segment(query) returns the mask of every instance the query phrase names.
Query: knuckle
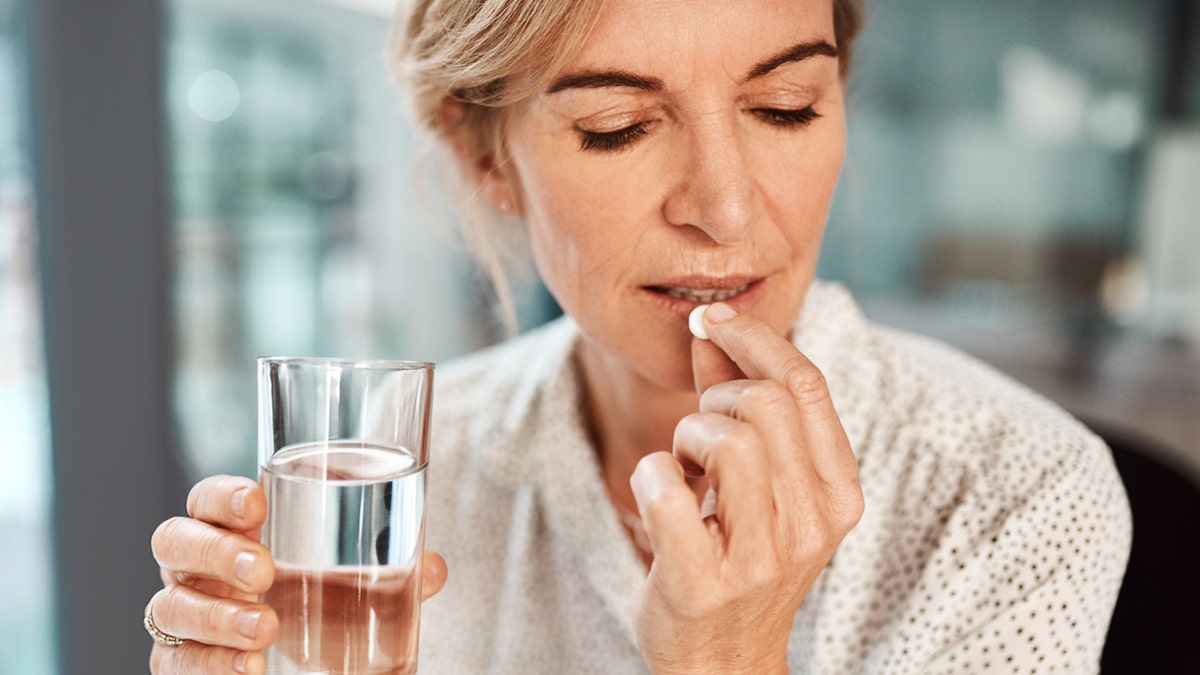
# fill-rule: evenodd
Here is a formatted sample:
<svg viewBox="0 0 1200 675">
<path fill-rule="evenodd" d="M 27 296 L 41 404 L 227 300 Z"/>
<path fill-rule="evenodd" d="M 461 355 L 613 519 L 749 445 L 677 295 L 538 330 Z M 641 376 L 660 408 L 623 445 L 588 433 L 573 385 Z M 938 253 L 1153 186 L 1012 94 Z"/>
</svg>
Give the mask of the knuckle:
<svg viewBox="0 0 1200 675">
<path fill-rule="evenodd" d="M 759 439 L 757 431 L 748 424 L 723 424 L 716 432 L 714 442 L 713 453 L 718 456 L 731 451 L 740 453 L 746 449 L 757 445 Z"/>
<path fill-rule="evenodd" d="M 742 392 L 735 410 L 735 414 L 739 409 L 748 411 L 758 409 L 770 410 L 791 402 L 791 397 L 783 384 L 768 380 L 761 380 L 748 385 Z"/>
<path fill-rule="evenodd" d="M 225 556 L 225 536 L 220 531 L 209 531 L 201 535 L 198 542 L 198 559 L 204 569 L 215 571 L 226 567 L 220 563 Z"/>
<path fill-rule="evenodd" d="M 170 633 L 178 628 L 176 618 L 179 613 L 177 609 L 181 587 L 177 585 L 171 585 L 158 592 L 157 596 L 152 599 L 152 620 L 162 631 Z"/>
<path fill-rule="evenodd" d="M 735 336 L 740 342 L 748 344 L 753 343 L 760 343 L 773 337 L 773 330 L 763 323 L 756 320 L 751 320 L 747 315 L 739 315 L 739 320 L 731 324 L 733 327 Z"/>
<path fill-rule="evenodd" d="M 748 589 L 752 591 L 775 588 L 785 576 L 784 570 L 788 568 L 784 555 L 777 549 L 773 547 L 755 558 L 753 564 L 748 567 L 744 581 Z"/>
<path fill-rule="evenodd" d="M 156 559 L 161 564 L 172 559 L 186 537 L 185 529 L 189 526 L 189 518 L 176 516 L 164 521 L 157 527 L 152 535 L 151 542 L 152 550 Z"/>
<path fill-rule="evenodd" d="M 165 672 L 182 675 L 229 672 L 232 664 L 218 661 L 224 650 L 193 642 L 189 642 L 177 647 L 171 648 L 170 657 L 171 668 Z"/>
<path fill-rule="evenodd" d="M 822 372 L 812 364 L 802 357 L 796 356 L 783 366 L 782 383 L 794 399 L 802 403 L 809 403 L 821 401 L 829 397 L 826 379 Z"/>
<path fill-rule="evenodd" d="M 202 610 L 198 613 L 200 620 L 200 629 L 203 635 L 209 637 L 221 636 L 228 632 L 229 614 L 224 605 L 219 600 L 210 600 L 205 602 Z"/>
<path fill-rule="evenodd" d="M 846 490 L 842 499 L 842 507 L 840 511 L 842 517 L 839 524 L 844 531 L 848 532 L 856 526 L 860 522 L 865 510 L 865 500 L 861 489 L 857 487 L 857 479 L 855 482 L 855 489 Z"/>
<path fill-rule="evenodd" d="M 823 528 L 810 526 L 802 529 L 793 536 L 788 547 L 788 553 L 791 559 L 799 563 L 810 561 L 819 555 L 825 548 Z"/>
<path fill-rule="evenodd" d="M 844 534 L 848 532 L 858 524 L 865 510 L 865 498 L 862 491 L 859 474 L 855 471 L 840 480 L 835 484 L 826 486 L 830 513 L 829 519 L 834 529 Z"/>
<path fill-rule="evenodd" d="M 208 493 L 215 489 L 216 477 L 208 477 L 200 481 L 193 485 L 188 494 L 187 501 L 187 513 L 194 518 L 200 509 L 200 506 L 206 502 L 206 497 Z"/>
<path fill-rule="evenodd" d="M 749 424 L 726 417 L 714 418 L 696 421 L 695 430 L 685 435 L 699 439 L 694 443 L 676 443 L 676 456 L 682 465 L 693 464 L 706 473 L 717 468 L 729 457 L 742 457 L 756 447 L 759 441 L 758 433 Z M 689 450 L 679 451 L 689 446 L 693 446 Z M 677 428 L 677 441 L 680 436 Z"/>
<path fill-rule="evenodd" d="M 652 495 L 639 505 L 639 510 L 644 520 L 660 521 L 677 513 L 689 506 L 694 506 L 694 498 L 688 501 L 687 496 L 677 491 L 660 491 Z"/>
<path fill-rule="evenodd" d="M 825 558 L 837 547 L 844 535 L 834 523 L 833 514 L 827 513 L 814 514 L 802 522 L 800 529 L 794 540 L 792 550 L 797 559 L 808 561 Z"/>
<path fill-rule="evenodd" d="M 801 539 L 796 552 L 799 559 L 807 562 L 816 561 L 824 561 L 829 557 L 840 541 L 829 525 L 823 524 L 820 526 L 811 528 L 807 531 L 805 536 Z"/>
<path fill-rule="evenodd" d="M 704 427 L 703 417 L 698 413 L 692 413 L 682 418 L 676 425 L 673 434 L 673 448 L 685 443 L 687 439 L 699 435 Z M 648 455 L 638 462 L 638 468 L 643 462 L 647 462 L 652 455 Z"/>
<path fill-rule="evenodd" d="M 177 537 L 180 517 L 171 517 L 159 524 L 156 528 L 151 537 L 151 543 L 152 549 L 156 552 L 168 549 Z"/>
<path fill-rule="evenodd" d="M 242 480 L 249 480 L 227 475 L 215 475 L 203 479 L 195 484 L 189 492 L 187 502 L 187 509 L 190 516 L 197 517 L 204 515 L 214 515 L 223 511 L 222 505 L 228 504 L 228 495 L 239 486 Z"/>
<path fill-rule="evenodd" d="M 655 452 L 642 457 L 637 463 L 631 477 L 631 481 L 649 484 L 653 475 L 665 469 L 664 461 L 665 457 L 671 457 L 667 453 L 661 452 Z"/>
</svg>

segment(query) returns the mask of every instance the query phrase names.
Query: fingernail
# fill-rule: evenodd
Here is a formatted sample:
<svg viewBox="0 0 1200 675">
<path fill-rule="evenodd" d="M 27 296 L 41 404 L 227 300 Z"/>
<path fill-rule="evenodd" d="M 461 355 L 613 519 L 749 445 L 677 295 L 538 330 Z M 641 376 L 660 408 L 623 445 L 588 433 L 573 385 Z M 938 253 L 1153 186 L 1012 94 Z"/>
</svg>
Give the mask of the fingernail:
<svg viewBox="0 0 1200 675">
<path fill-rule="evenodd" d="M 249 583 L 251 579 L 251 575 L 256 561 L 256 556 L 248 552 L 244 552 L 237 555 L 235 559 L 235 575 L 244 582 Z"/>
<path fill-rule="evenodd" d="M 245 501 L 249 488 L 244 488 L 237 491 L 232 495 L 231 502 L 231 509 L 234 515 L 240 518 L 244 516 Z"/>
<path fill-rule="evenodd" d="M 236 625 L 239 632 L 250 639 L 255 637 L 257 624 L 261 616 L 261 611 L 255 610 L 248 610 L 240 613 L 237 618 Z"/>
<path fill-rule="evenodd" d="M 719 323 L 728 320 L 736 315 L 736 311 L 729 305 L 724 303 L 719 302 L 711 304 L 703 316 L 711 323 Z"/>
<path fill-rule="evenodd" d="M 240 652 L 235 656 L 233 665 L 236 672 L 245 674 L 247 661 L 249 655 L 245 652 Z"/>
</svg>

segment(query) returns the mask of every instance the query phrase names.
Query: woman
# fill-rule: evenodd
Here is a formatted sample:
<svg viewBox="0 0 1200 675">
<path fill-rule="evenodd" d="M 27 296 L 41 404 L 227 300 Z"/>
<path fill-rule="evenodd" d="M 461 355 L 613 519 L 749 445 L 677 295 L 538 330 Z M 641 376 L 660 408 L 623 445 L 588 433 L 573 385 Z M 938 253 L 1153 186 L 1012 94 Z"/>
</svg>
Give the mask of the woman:
<svg viewBox="0 0 1200 675">
<path fill-rule="evenodd" d="M 421 661 L 427 672 L 783 673 L 788 672 L 1079 672 L 1095 669 L 1128 552 L 1129 518 L 1123 492 L 1104 445 L 1062 412 L 978 364 L 934 343 L 871 326 L 841 289 L 813 281 L 819 245 L 844 153 L 844 76 L 861 9 L 854 0 L 614 0 L 579 3 L 444 0 L 421 2 L 397 19 L 394 66 L 409 89 L 419 116 L 451 149 L 475 197 L 526 233 L 537 270 L 569 318 L 441 370 L 436 402 L 427 535 L 454 573 L 423 614 Z M 218 477 L 198 483 L 189 499 L 189 518 L 165 522 L 152 542 L 167 589 L 152 600 L 154 624 L 186 642 L 152 652 L 154 672 L 262 672 L 261 650 L 274 638 L 278 619 L 254 600 L 272 581 L 271 558 L 253 536 L 266 509 L 262 492 L 246 478 Z M 442 588 L 447 566 L 434 554 L 426 563 L 426 596 Z M 688 314 L 704 304 L 705 341 L 689 333 Z"/>
</svg>

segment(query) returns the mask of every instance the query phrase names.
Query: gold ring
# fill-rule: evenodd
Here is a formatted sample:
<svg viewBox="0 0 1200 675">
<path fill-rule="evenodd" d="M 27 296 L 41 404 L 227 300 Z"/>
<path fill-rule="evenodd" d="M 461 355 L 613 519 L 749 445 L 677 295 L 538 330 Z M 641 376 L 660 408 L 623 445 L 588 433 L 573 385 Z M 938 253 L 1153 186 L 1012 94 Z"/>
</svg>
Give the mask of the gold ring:
<svg viewBox="0 0 1200 675">
<path fill-rule="evenodd" d="M 156 626 L 152 617 L 152 609 L 157 592 L 147 604 L 144 613 L 143 625 L 151 637 L 160 645 L 168 647 L 178 647 L 187 641 L 162 631 Z"/>
</svg>

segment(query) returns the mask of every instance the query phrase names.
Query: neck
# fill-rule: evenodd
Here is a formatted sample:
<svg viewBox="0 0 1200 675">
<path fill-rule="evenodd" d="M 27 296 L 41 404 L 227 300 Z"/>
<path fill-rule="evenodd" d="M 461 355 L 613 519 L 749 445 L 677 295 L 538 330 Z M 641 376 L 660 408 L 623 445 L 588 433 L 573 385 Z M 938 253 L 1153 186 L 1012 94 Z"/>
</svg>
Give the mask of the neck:
<svg viewBox="0 0 1200 675">
<path fill-rule="evenodd" d="M 584 382 L 585 414 L 599 457 L 607 488 L 617 503 L 636 514 L 637 510 L 629 484 L 629 479 L 639 460 L 652 452 L 671 450 L 675 426 L 685 416 L 698 410 L 698 397 L 694 391 L 665 388 L 626 368 L 620 362 L 585 341 L 581 344 L 580 359 Z"/>
</svg>

